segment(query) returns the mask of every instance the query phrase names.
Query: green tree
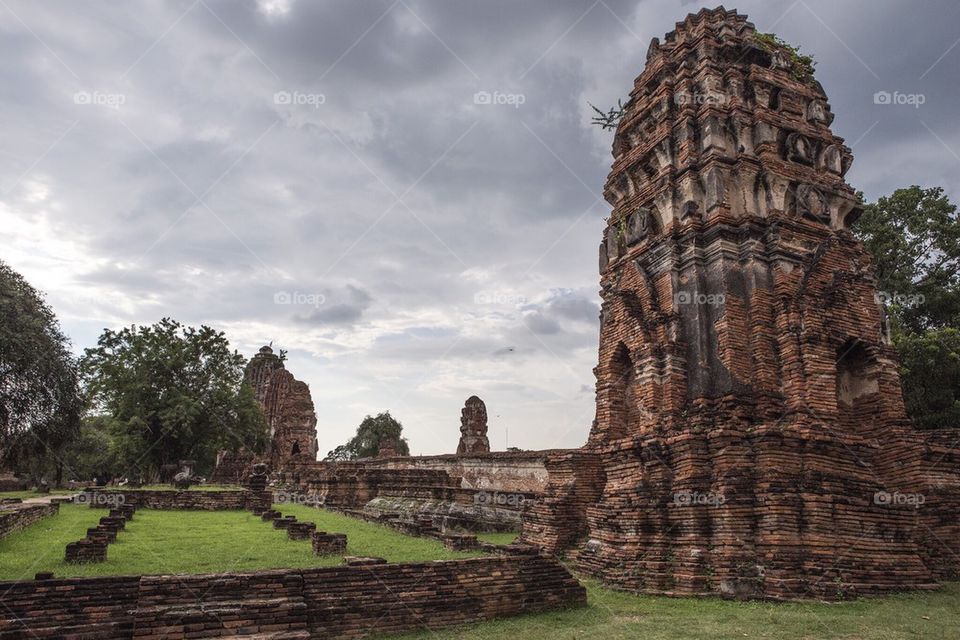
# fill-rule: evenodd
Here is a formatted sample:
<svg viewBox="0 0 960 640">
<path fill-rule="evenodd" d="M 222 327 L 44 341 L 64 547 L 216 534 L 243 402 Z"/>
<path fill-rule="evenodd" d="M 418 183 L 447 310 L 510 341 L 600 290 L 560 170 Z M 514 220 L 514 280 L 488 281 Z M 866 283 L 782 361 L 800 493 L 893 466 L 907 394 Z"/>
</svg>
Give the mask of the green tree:
<svg viewBox="0 0 960 640">
<path fill-rule="evenodd" d="M 243 381 L 245 358 L 231 349 L 225 335 L 206 326 L 197 328 L 184 326 L 168 317 L 150 327 L 132 326 L 118 331 L 107 329 L 99 338 L 97 347 L 87 349 L 81 364 L 94 412 L 111 418 L 116 424 L 113 444 L 124 475 L 134 478 L 156 479 L 163 464 L 176 464 L 179 459 L 195 459 L 198 472 L 205 473 L 212 469 L 218 449 L 237 450 L 242 447 L 262 452 L 267 439 L 266 423 L 251 387 Z"/>
<path fill-rule="evenodd" d="M 399 455 L 409 456 L 409 448 L 407 440 L 402 437 L 402 424 L 390 415 L 389 410 L 374 416 L 367 415 L 358 427 L 356 435 L 343 445 L 339 446 L 327 454 L 325 461 L 339 461 L 375 457 L 379 453 L 381 442 L 392 441 L 396 442 L 396 448 Z"/>
<path fill-rule="evenodd" d="M 916 185 L 900 189 L 867 205 L 854 230 L 871 253 L 880 299 L 891 322 L 893 338 L 901 364 L 901 379 L 907 412 L 917 427 L 925 429 L 960 426 L 960 277 L 960 227 L 956 207 L 940 188 L 924 189 Z"/>
<path fill-rule="evenodd" d="M 83 403 L 80 392 L 76 359 L 71 354 L 69 341 L 62 332 L 55 316 L 40 294 L 22 276 L 0 260 L 0 463 L 29 473 L 35 481 L 51 473 L 55 476 L 54 481 L 59 484 L 63 474 L 62 452 L 78 432 Z"/>
<path fill-rule="evenodd" d="M 931 328 L 960 327 L 960 225 L 956 207 L 939 187 L 926 189 L 916 186 L 900 189 L 867 206 L 854 231 L 872 254 L 879 290 L 895 327 L 915 334 Z"/>
<path fill-rule="evenodd" d="M 901 378 L 907 411 L 916 426 L 922 429 L 960 426 L 960 331 L 952 328 L 931 329 L 921 334 L 909 333 L 899 333 L 896 343 L 901 363 Z"/>
<path fill-rule="evenodd" d="M 67 479 L 86 483 L 98 478 L 109 479 L 123 474 L 124 470 L 120 462 L 117 444 L 122 425 L 108 415 L 87 416 L 82 420 L 78 436 L 64 453 L 65 467 L 69 475 Z"/>
</svg>

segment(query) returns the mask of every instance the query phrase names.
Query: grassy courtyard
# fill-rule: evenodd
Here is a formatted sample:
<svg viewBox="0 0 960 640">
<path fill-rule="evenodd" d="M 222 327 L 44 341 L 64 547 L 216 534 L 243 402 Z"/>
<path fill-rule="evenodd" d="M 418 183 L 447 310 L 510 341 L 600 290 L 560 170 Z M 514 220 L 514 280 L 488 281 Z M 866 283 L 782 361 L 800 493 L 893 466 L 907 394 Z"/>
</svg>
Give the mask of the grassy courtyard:
<svg viewBox="0 0 960 640">
<path fill-rule="evenodd" d="M 309 540 L 289 541 L 285 532 L 244 511 L 166 511 L 140 510 L 109 547 L 107 562 L 76 566 L 63 561 L 66 544 L 85 537 L 87 528 L 95 526 L 106 511 L 65 503 L 57 515 L 40 521 L 0 541 L 0 580 L 30 580 L 37 571 L 52 571 L 59 576 L 77 576 L 224 572 L 269 568 L 331 566 L 342 563 L 340 556 L 314 557 Z M 380 556 L 392 562 L 409 562 L 470 557 L 477 554 L 447 551 L 438 541 L 406 536 L 382 526 L 333 513 L 296 505 L 278 505 L 282 513 L 296 515 L 299 520 L 315 522 L 319 530 L 348 534 L 347 555 Z"/>
<path fill-rule="evenodd" d="M 901 595 L 839 603 L 780 603 L 734 602 L 717 599 L 674 598 L 630 595 L 603 588 L 593 581 L 583 580 L 588 589 L 588 607 L 503 619 L 459 628 L 402 635 L 404 640 L 427 639 L 489 640 L 493 638 L 521 638 L 531 640 L 729 640 L 740 638 L 765 638 L 779 640 L 902 640 L 908 639 L 954 640 L 960 636 L 960 583 L 952 583 L 933 593 Z"/>
<path fill-rule="evenodd" d="M 409 634 L 404 638 L 486 640 L 492 637 L 522 637 L 526 640 L 636 640 L 763 638 L 793 640 L 838 639 L 850 640 L 951 639 L 960 637 L 960 583 L 950 583 L 938 592 L 909 594 L 839 603 L 745 603 L 720 600 L 639 596 L 612 591 L 586 579 L 589 600 L 587 607 L 487 622 L 456 629 Z M 54 571 L 58 576 L 225 572 L 266 568 L 340 565 L 341 557 L 313 557 L 309 541 L 288 541 L 286 534 L 244 511 L 164 511 L 140 510 L 109 549 L 107 563 L 88 565 L 69 565 L 63 562 L 65 544 L 83 537 L 87 527 L 94 526 L 105 511 L 66 503 L 58 513 L 0 541 L 0 580 L 30 580 L 37 571 Z M 319 529 L 348 534 L 348 555 L 379 555 L 395 563 L 469 557 L 475 554 L 447 551 L 435 540 L 406 536 L 385 527 L 301 505 L 276 505 L 280 511 L 317 524 Z M 515 534 L 481 534 L 480 538 L 505 545 Z"/>
</svg>

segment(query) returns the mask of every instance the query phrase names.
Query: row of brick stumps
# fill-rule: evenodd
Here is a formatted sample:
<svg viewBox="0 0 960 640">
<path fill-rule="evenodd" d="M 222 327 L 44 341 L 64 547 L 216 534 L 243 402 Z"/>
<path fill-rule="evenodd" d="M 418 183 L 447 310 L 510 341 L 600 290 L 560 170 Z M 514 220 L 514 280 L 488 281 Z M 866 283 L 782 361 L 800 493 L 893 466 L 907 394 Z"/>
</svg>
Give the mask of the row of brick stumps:
<svg viewBox="0 0 960 640">
<path fill-rule="evenodd" d="M 439 541 L 450 551 L 476 551 L 506 555 L 538 555 L 541 551 L 539 546 L 523 541 L 502 545 L 481 541 L 473 534 L 449 533 L 436 526 L 435 521 L 429 517 L 406 518 L 398 513 L 385 511 L 375 515 L 358 509 L 336 509 L 343 514 L 386 526 L 407 535 L 431 538 Z"/>
<path fill-rule="evenodd" d="M 87 529 L 86 538 L 67 544 L 65 552 L 65 561 L 73 564 L 106 562 L 108 545 L 116 540 L 118 533 L 125 528 L 126 521 L 132 520 L 135 509 L 132 505 L 124 505 L 111 510 L 108 516 L 101 517 L 97 526 Z"/>
</svg>

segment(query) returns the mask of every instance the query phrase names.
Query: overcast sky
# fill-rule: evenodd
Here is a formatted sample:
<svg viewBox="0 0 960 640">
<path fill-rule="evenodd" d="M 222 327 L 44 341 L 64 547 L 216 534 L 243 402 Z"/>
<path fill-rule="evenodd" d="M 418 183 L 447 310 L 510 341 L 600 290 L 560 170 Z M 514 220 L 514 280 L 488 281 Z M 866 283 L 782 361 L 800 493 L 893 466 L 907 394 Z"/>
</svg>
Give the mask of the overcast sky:
<svg viewBox="0 0 960 640">
<path fill-rule="evenodd" d="M 492 447 L 551 448 L 583 445 L 592 419 L 598 328 L 597 247 L 609 208 L 600 195 L 609 166 L 612 134 L 591 126 L 588 101 L 605 107 L 626 96 L 643 67 L 648 42 L 705 5 L 695 1 L 579 0 L 339 0 L 0 0 L 0 109 L 0 257 L 45 293 L 77 350 L 93 345 L 103 328 L 154 322 L 164 316 L 225 331 L 235 347 L 248 356 L 267 341 L 289 350 L 288 369 L 310 385 L 317 412 L 321 455 L 349 438 L 364 415 L 388 409 L 402 422 L 414 454 L 455 452 L 461 406 L 472 393 L 487 401 Z M 763 31 L 773 31 L 813 55 L 836 117 L 832 128 L 853 147 L 855 161 L 847 179 L 871 199 L 910 184 L 941 185 L 958 197 L 960 2 L 930 0 L 762 0 L 736 4 Z M 877 91 L 900 92 L 904 104 L 875 104 Z"/>
</svg>

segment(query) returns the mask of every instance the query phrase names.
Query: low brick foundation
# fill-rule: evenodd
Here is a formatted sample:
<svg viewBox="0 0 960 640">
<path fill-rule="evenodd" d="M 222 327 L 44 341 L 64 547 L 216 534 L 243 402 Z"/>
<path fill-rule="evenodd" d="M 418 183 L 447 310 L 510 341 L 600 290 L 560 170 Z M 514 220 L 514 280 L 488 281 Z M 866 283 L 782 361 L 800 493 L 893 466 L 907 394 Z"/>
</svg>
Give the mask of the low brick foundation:
<svg viewBox="0 0 960 640">
<path fill-rule="evenodd" d="M 92 508 L 102 508 L 117 509 L 125 506 L 161 510 L 238 510 L 269 509 L 272 503 L 272 494 L 268 491 L 257 492 L 245 490 L 225 490 L 221 491 L 189 490 L 180 491 L 168 490 L 133 490 L 89 489 L 79 496 L 75 502 L 88 504 Z"/>
<path fill-rule="evenodd" d="M 74 542 L 70 543 L 66 546 L 65 561 L 72 564 L 105 562 L 107 555 L 107 549 L 109 541 L 103 537 L 90 537 Z"/>
<path fill-rule="evenodd" d="M 289 526 L 297 521 L 296 516 L 289 515 L 279 518 L 273 519 L 273 527 L 276 529 L 287 529 Z"/>
<path fill-rule="evenodd" d="M 16 531 L 21 530 L 34 523 L 48 516 L 55 515 L 59 512 L 59 502 L 53 502 L 49 504 L 9 504 L 0 509 L 0 539 Z"/>
<path fill-rule="evenodd" d="M 326 555 L 341 554 L 345 552 L 347 544 L 347 534 L 331 533 L 320 531 L 311 533 L 312 548 L 315 555 Z"/>
<path fill-rule="evenodd" d="M 287 528 L 288 539 L 293 540 L 307 540 L 316 529 L 316 524 L 312 522 L 295 522 L 290 524 Z"/>
<path fill-rule="evenodd" d="M 551 610 L 586 603 L 586 591 L 556 560 L 540 557 L 488 558 L 409 564 L 369 564 L 300 570 L 274 570 L 253 573 L 105 578 L 76 578 L 0 583 L 5 605 L 0 610 L 0 638 L 88 637 L 100 640 L 162 638 L 172 640 L 242 634 L 284 633 L 284 637 L 356 638 L 375 633 L 393 633 L 418 629 L 435 629 L 513 615 Z"/>
</svg>

